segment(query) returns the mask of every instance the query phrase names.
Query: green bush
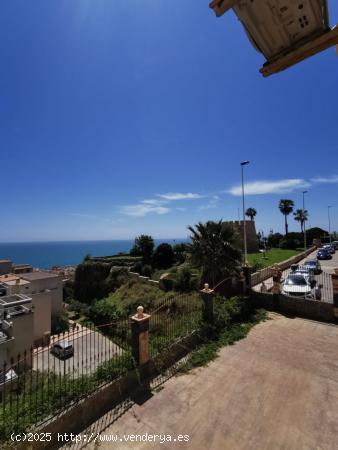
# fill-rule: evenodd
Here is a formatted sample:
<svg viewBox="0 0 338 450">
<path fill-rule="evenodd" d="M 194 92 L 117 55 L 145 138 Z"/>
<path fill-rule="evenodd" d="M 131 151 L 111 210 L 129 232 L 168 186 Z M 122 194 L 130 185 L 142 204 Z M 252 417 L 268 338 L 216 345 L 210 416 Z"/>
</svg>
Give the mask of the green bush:
<svg viewBox="0 0 338 450">
<path fill-rule="evenodd" d="M 70 301 L 69 306 L 70 310 L 75 312 L 76 314 L 80 315 L 89 316 L 90 306 L 86 304 L 73 299 L 73 300 Z"/>
<path fill-rule="evenodd" d="M 138 262 L 134 264 L 131 268 L 131 271 L 140 274 L 142 273 L 143 265 L 141 261 L 138 261 Z"/>
<path fill-rule="evenodd" d="M 166 277 L 160 279 L 159 284 L 160 289 L 164 291 L 164 292 L 168 292 L 173 290 L 174 288 L 174 280 L 170 278 Z"/>
<path fill-rule="evenodd" d="M 287 249 L 294 250 L 298 248 L 302 245 L 300 240 L 292 236 L 286 235 L 280 242 L 279 247 L 282 249 Z"/>
<path fill-rule="evenodd" d="M 147 277 L 151 278 L 150 277 L 152 276 L 153 270 L 151 265 L 144 265 L 141 271 L 141 275 Z"/>
<path fill-rule="evenodd" d="M 107 263 L 89 261 L 89 262 L 84 263 L 77 266 L 75 274 L 74 287 L 74 293 L 75 299 L 86 303 L 90 303 L 95 299 L 99 299 L 105 297 L 109 292 L 109 285 L 106 281 L 110 271 L 111 265 Z"/>
<path fill-rule="evenodd" d="M 159 269 L 166 269 L 172 266 L 174 262 L 175 257 L 174 252 L 171 245 L 167 243 L 161 243 L 156 249 L 153 256 L 153 266 Z"/>
<path fill-rule="evenodd" d="M 121 313 L 117 306 L 113 304 L 107 299 L 103 299 L 95 302 L 90 308 L 89 317 L 92 322 L 96 325 L 101 325 L 113 322 L 119 319 L 121 315 Z"/>
<path fill-rule="evenodd" d="M 68 317 L 64 314 L 58 314 L 60 315 L 53 316 L 51 320 L 51 334 L 59 334 L 69 330 L 69 322 Z"/>
<path fill-rule="evenodd" d="M 188 292 L 199 289 L 198 288 L 198 280 L 192 276 L 191 270 L 187 267 L 183 267 L 178 270 L 174 281 L 174 290 L 181 292 Z"/>
</svg>

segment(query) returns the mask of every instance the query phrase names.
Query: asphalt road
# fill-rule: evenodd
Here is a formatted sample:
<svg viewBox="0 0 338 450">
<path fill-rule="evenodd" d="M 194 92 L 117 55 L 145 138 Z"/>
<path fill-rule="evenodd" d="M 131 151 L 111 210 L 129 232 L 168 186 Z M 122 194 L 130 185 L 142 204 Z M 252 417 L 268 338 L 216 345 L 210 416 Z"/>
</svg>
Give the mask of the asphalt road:
<svg viewBox="0 0 338 450">
<path fill-rule="evenodd" d="M 59 375 L 66 374 L 71 374 L 72 377 L 77 378 L 81 376 L 93 373 L 100 364 L 110 359 L 115 355 L 120 355 L 124 352 L 120 347 L 104 336 L 97 332 L 92 331 L 85 327 L 81 327 L 78 331 L 67 333 L 65 339 L 74 346 L 74 356 L 64 360 L 62 360 L 50 353 L 50 347 L 40 348 L 34 353 L 33 362 L 33 368 L 44 372 L 48 371 L 53 372 Z M 51 343 L 58 342 L 55 338 Z"/>
</svg>

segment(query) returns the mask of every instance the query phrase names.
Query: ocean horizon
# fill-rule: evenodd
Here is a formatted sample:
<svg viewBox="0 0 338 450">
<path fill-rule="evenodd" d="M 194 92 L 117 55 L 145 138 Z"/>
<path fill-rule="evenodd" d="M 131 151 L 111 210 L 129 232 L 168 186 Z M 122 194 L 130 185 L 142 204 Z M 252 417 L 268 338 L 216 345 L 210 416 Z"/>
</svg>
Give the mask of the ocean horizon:
<svg viewBox="0 0 338 450">
<path fill-rule="evenodd" d="M 8 259 L 12 261 L 16 264 L 31 264 L 34 268 L 49 269 L 55 266 L 70 266 L 80 264 L 86 255 L 97 256 L 107 256 L 130 251 L 134 243 L 134 239 L 127 240 L 101 240 L 79 241 L 51 241 L 29 242 L 16 242 L 0 243 L 0 259 Z M 154 239 L 155 247 L 161 243 L 166 242 L 172 245 L 188 241 L 188 238 L 179 238 L 175 239 Z"/>
</svg>

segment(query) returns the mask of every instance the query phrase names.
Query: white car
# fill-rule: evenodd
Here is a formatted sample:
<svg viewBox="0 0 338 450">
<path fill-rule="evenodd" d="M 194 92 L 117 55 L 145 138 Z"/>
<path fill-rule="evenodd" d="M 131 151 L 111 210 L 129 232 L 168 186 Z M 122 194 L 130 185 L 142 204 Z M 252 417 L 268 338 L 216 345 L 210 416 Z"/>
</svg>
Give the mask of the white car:
<svg viewBox="0 0 338 450">
<path fill-rule="evenodd" d="M 286 279 L 283 284 L 282 294 L 289 296 L 301 297 L 310 299 L 314 298 L 313 294 L 313 290 L 308 278 L 301 273 L 296 273 L 296 272 L 288 275 Z"/>
</svg>

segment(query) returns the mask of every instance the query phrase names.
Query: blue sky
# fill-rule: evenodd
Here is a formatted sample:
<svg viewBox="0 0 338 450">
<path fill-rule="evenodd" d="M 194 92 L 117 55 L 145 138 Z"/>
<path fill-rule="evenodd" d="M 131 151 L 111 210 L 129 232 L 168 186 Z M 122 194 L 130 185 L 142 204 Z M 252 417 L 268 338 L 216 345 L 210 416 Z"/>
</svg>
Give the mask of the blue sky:
<svg viewBox="0 0 338 450">
<path fill-rule="evenodd" d="M 327 205 L 332 205 L 333 228 L 338 229 L 337 99 L 338 95 L 338 59 L 333 48 L 275 76 L 265 79 L 257 71 L 265 59 L 252 48 L 240 24 L 232 13 L 217 20 L 208 6 L 208 1 L 196 0 L 125 0 L 120 2 L 109 0 L 10 0 L 1 4 L 0 27 L 1 69 L 0 74 L 0 129 L 2 208 L 0 227 L 0 241 L 16 241 L 131 238 L 145 232 L 161 238 L 185 237 L 190 224 L 211 219 L 237 219 L 241 199 L 236 188 L 240 181 L 240 159 L 250 159 L 250 165 L 246 167 L 247 205 L 257 208 L 257 228 L 267 232 L 283 230 L 283 218 L 277 208 L 280 197 L 291 198 L 301 208 L 302 190 L 308 189 L 306 201 L 310 216 L 309 226 L 327 227 Z M 330 1 L 331 25 L 338 22 L 338 3 Z M 291 217 L 289 229 L 298 230 L 299 226 Z"/>
</svg>

